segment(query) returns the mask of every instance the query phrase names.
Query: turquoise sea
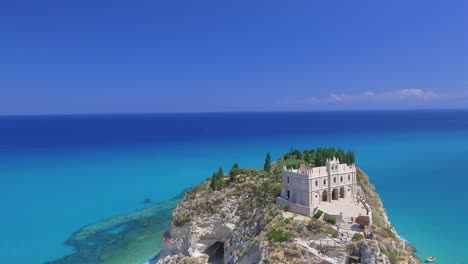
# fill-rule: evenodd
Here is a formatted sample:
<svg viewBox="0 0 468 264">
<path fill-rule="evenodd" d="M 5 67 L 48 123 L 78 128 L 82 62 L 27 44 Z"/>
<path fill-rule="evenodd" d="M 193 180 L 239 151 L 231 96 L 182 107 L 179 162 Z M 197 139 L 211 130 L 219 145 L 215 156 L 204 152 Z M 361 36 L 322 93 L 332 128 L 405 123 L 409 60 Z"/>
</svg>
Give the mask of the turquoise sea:
<svg viewBox="0 0 468 264">
<path fill-rule="evenodd" d="M 468 111 L 448 111 L 421 111 L 254 113 L 115 115 L 51 116 L 32 116 L 0 117 L 0 194 L 2 238 L 0 242 L 0 263 L 44 263 L 74 253 L 74 248 L 64 244 L 71 234 L 88 224 L 96 223 L 114 216 L 132 212 L 172 198 L 211 175 L 220 166 L 228 170 L 235 161 L 243 167 L 261 167 L 267 150 L 276 158 L 291 148 L 315 148 L 321 146 L 332 146 L 355 150 L 358 165 L 367 172 L 382 198 L 390 219 L 400 235 L 416 247 L 420 257 L 436 256 L 439 263 L 468 263 L 468 227 L 465 223 L 468 215 Z M 125 263 L 141 263 L 155 255 L 160 248 L 159 237 L 140 241 L 147 249 L 126 258 Z M 147 229 L 160 237 L 167 226 L 170 214 L 161 214 L 158 229 Z M 75 263 L 64 258 L 61 263 Z"/>
</svg>

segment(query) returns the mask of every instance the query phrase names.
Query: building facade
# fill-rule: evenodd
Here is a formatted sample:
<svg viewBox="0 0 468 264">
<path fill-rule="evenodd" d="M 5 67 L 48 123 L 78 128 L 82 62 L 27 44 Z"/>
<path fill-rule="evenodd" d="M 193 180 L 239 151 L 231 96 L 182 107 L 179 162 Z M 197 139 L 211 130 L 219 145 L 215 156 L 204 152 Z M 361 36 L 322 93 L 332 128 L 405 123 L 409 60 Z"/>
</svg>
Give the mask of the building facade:
<svg viewBox="0 0 468 264">
<path fill-rule="evenodd" d="M 289 211 L 304 215 L 311 216 L 321 203 L 329 203 L 341 199 L 353 199 L 356 195 L 356 169 L 355 164 L 350 165 L 340 163 L 338 159 L 334 158 L 326 161 L 326 166 L 321 167 L 309 168 L 302 164 L 299 169 L 291 169 L 283 168 L 282 177 L 283 188 L 280 197 L 277 197 L 277 204 L 284 208 L 287 206 Z"/>
</svg>

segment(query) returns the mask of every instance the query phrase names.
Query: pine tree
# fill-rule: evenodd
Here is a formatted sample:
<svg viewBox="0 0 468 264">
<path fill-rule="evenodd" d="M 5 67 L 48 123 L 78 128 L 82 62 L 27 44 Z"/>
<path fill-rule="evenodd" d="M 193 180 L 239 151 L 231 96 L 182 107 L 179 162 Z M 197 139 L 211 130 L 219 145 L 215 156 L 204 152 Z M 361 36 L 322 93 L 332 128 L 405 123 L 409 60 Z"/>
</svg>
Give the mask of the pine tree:
<svg viewBox="0 0 468 264">
<path fill-rule="evenodd" d="M 215 191 L 218 190 L 220 190 L 225 187 L 224 176 L 224 174 L 222 168 L 220 167 L 217 173 L 214 173 L 211 179 L 210 186 L 211 189 Z"/>
<path fill-rule="evenodd" d="M 304 156 L 304 160 L 309 164 L 311 163 L 311 156 L 309 152 L 310 151 L 303 151 L 305 152 Z"/>
<path fill-rule="evenodd" d="M 345 152 L 340 147 L 336 153 L 336 157 L 340 162 L 341 163 L 348 163 L 348 158 L 346 156 Z"/>
<path fill-rule="evenodd" d="M 218 181 L 217 176 L 214 172 L 211 178 L 210 187 L 211 190 L 217 190 L 218 186 Z"/>
<path fill-rule="evenodd" d="M 325 165 L 326 157 L 323 148 L 318 148 L 315 154 L 315 166 L 318 167 L 323 166 Z"/>
<path fill-rule="evenodd" d="M 236 176 L 240 174 L 240 171 L 238 163 L 236 162 L 231 169 L 229 173 L 231 177 L 232 176 Z"/>
<path fill-rule="evenodd" d="M 271 170 L 271 157 L 269 152 L 267 152 L 265 160 L 264 169 L 266 172 L 270 172 Z"/>
<path fill-rule="evenodd" d="M 350 165 L 354 163 L 355 163 L 355 156 L 353 151 L 348 151 L 346 154 L 346 156 L 347 164 Z"/>
</svg>

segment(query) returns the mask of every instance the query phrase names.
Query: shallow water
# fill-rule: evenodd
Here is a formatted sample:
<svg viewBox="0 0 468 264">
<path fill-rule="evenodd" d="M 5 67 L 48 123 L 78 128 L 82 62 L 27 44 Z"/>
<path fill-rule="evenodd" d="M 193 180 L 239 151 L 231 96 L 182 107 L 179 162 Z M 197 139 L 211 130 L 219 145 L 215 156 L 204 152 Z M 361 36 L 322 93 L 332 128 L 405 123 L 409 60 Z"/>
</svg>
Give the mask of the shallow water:
<svg viewBox="0 0 468 264">
<path fill-rule="evenodd" d="M 416 246 L 421 257 L 434 255 L 443 263 L 462 263 L 468 256 L 466 252 L 468 229 L 463 223 L 468 214 L 466 193 L 468 188 L 468 111 L 417 111 L 413 112 L 347 112 L 212 114 L 123 115 L 81 116 L 0 117 L 0 196 L 2 215 L 0 222 L 3 238 L 0 242 L 0 259 L 5 263 L 40 263 L 57 259 L 74 251 L 63 243 L 83 226 L 151 206 L 143 202 L 148 198 L 154 203 L 168 200 L 209 176 L 220 166 L 228 170 L 235 161 L 245 167 L 261 167 L 267 150 L 275 158 L 291 148 L 311 148 L 329 145 L 353 149 L 356 153 L 358 165 L 368 173 L 382 198 L 390 218 L 400 235 Z M 169 220 L 168 214 L 160 214 L 161 222 L 158 228 L 139 229 L 147 239 L 138 240 L 130 250 L 133 254 L 122 253 L 112 260 L 124 263 L 138 263 L 156 254 L 161 245 L 160 240 Z M 125 233 L 122 227 L 109 232 Z M 117 243 L 112 252 L 120 250 Z M 70 259 L 69 263 L 79 263 Z"/>
</svg>

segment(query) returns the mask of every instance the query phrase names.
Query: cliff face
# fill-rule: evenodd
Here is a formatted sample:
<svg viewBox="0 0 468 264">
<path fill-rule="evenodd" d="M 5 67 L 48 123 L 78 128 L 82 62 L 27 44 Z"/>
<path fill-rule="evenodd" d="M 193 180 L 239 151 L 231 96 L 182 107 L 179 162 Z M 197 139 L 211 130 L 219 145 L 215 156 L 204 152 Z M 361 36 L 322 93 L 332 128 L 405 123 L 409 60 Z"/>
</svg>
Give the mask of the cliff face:
<svg viewBox="0 0 468 264">
<path fill-rule="evenodd" d="M 190 191 L 173 212 L 173 223 L 170 229 L 164 236 L 164 248 L 160 255 L 158 263 L 204 263 L 208 262 L 219 263 L 258 263 L 264 258 L 263 253 L 264 247 L 262 239 L 256 239 L 265 229 L 275 216 L 280 216 L 280 211 L 273 202 L 280 186 L 270 179 L 258 177 L 255 171 L 251 171 L 231 179 L 227 179 L 229 186 L 219 191 L 212 191 L 207 187 L 210 183 L 206 182 Z"/>
<path fill-rule="evenodd" d="M 401 239 L 394 227 L 390 223 L 381 199 L 375 190 L 375 186 L 370 183 L 369 178 L 361 169 L 358 169 L 357 177 L 359 185 L 361 188 L 361 194 L 366 202 L 372 208 L 372 231 L 375 235 L 376 239 L 362 244 L 364 245 L 361 247 L 362 263 L 379 263 L 379 259 L 383 260 L 387 263 L 420 263 L 421 261 L 414 254 L 416 248 L 413 247 L 405 241 Z M 382 256 L 381 259 L 377 257 Z"/>
<path fill-rule="evenodd" d="M 364 173 L 359 170 L 359 182 L 362 189 L 362 193 L 373 212 L 373 231 L 376 238 L 369 240 L 354 240 L 346 245 L 324 245 L 314 246 L 307 243 L 312 239 L 330 240 L 337 227 L 323 221 L 299 216 L 288 217 L 292 214 L 283 212 L 276 206 L 275 199 L 281 190 L 278 175 L 266 177 L 259 170 L 241 170 L 241 174 L 235 177 L 225 177 L 226 187 L 218 191 L 212 191 L 209 187 L 209 180 L 189 191 L 173 212 L 173 223 L 164 236 L 164 247 L 159 256 L 157 263 L 296 263 L 345 263 L 350 255 L 361 257 L 361 263 L 418 263 L 418 259 L 413 256 L 413 248 L 400 239 L 388 221 L 380 199 Z"/>
</svg>

